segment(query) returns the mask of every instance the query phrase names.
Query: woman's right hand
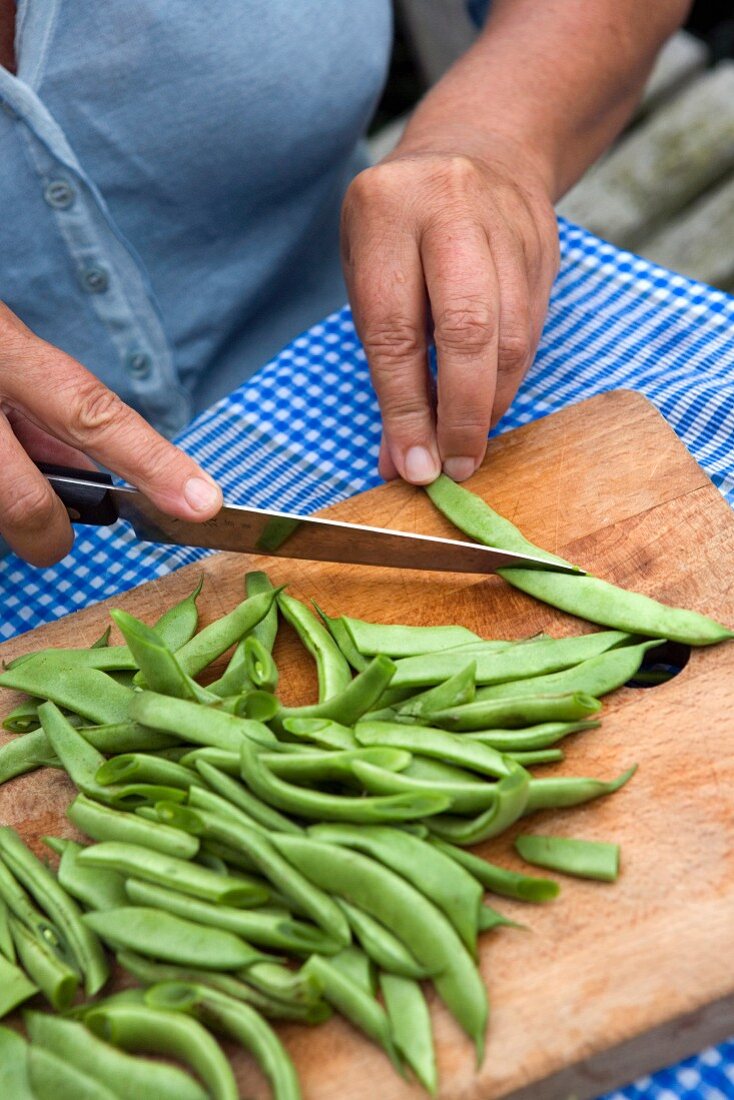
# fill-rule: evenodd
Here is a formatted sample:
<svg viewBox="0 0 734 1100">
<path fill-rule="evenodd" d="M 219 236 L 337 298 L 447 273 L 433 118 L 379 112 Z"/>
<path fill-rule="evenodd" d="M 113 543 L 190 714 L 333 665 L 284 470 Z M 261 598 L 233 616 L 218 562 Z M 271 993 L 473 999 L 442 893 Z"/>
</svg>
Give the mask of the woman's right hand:
<svg viewBox="0 0 734 1100">
<path fill-rule="evenodd" d="M 142 418 L 73 358 L 34 335 L 6 306 L 0 305 L 0 534 L 17 554 L 36 566 L 49 566 L 62 558 L 72 547 L 73 535 L 65 507 L 34 464 L 34 460 L 93 469 L 92 459 L 129 481 L 165 513 L 193 522 L 211 518 L 222 506 L 222 493 L 214 481 L 189 457 L 162 437 Z"/>
</svg>

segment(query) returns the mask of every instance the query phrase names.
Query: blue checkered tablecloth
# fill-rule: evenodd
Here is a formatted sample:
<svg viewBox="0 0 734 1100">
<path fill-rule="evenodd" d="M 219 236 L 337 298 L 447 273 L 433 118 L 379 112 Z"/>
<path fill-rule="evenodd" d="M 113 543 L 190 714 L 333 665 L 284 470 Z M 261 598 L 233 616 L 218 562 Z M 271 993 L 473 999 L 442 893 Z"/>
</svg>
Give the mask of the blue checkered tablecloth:
<svg viewBox="0 0 734 1100">
<path fill-rule="evenodd" d="M 606 390 L 628 386 L 645 394 L 659 409 L 727 499 L 734 505 L 734 299 L 620 251 L 562 220 L 560 224 L 562 262 L 539 352 L 514 404 L 497 429 L 504 431 Z M 219 481 L 227 500 L 305 514 L 378 484 L 376 464 L 380 434 L 379 415 L 364 356 L 346 307 L 299 337 L 259 373 L 194 421 L 178 440 Z M 58 566 L 37 571 L 11 556 L 0 562 L 0 637 L 7 638 L 170 571 L 203 556 L 203 551 L 142 545 L 121 525 L 110 529 L 80 529 L 73 552 Z M 734 1097 L 734 1040 L 609 1095 L 606 1100 L 714 1100 Z"/>
</svg>

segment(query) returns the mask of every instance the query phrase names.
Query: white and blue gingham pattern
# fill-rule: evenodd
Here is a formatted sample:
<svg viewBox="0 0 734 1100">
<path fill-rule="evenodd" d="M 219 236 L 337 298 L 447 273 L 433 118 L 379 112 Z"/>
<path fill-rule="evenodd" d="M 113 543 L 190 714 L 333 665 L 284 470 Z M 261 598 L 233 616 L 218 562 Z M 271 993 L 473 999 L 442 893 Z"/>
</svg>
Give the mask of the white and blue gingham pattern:
<svg viewBox="0 0 734 1100">
<path fill-rule="evenodd" d="M 625 387 L 639 390 L 654 402 L 727 499 L 734 505 L 734 298 L 668 272 L 605 243 L 574 226 L 561 221 L 562 268 L 555 287 L 540 350 L 514 404 L 497 430 L 504 431 L 605 390 Z M 380 420 L 365 361 L 347 308 L 309 330 L 239 389 L 196 419 L 178 441 L 218 479 L 228 501 L 306 513 L 376 485 Z M 139 544 L 123 524 L 111 529 L 81 529 L 72 553 L 58 566 L 37 571 L 11 556 L 0 562 L 1 636 L 6 638 L 168 572 L 202 556 L 204 551 Z M 608 1096 L 607 1100 L 719 1100 L 734 1096 L 734 1044 L 733 1040 Z"/>
</svg>

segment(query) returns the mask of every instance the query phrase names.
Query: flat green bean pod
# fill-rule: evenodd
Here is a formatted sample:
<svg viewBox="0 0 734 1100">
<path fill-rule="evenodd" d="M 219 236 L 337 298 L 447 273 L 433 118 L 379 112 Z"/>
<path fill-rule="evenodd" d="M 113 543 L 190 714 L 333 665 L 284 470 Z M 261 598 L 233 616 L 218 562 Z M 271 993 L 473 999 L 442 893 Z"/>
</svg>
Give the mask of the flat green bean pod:
<svg viewBox="0 0 734 1100">
<path fill-rule="evenodd" d="M 135 658 L 139 670 L 134 679 L 134 683 L 144 685 L 155 691 L 178 698 L 193 700 L 204 703 L 216 700 L 215 696 L 201 687 L 182 667 L 176 654 L 164 644 L 155 630 L 126 612 L 118 609 L 110 611 L 111 616 L 122 633 Z"/>
<path fill-rule="evenodd" d="M 171 748 L 179 744 L 180 740 L 176 735 L 148 728 L 135 722 L 125 722 L 96 726 L 80 726 L 79 731 L 84 738 L 101 753 L 108 755 L 124 753 L 161 750 Z"/>
<path fill-rule="evenodd" d="M 65 708 L 97 724 L 115 723 L 128 720 L 132 690 L 119 684 L 104 672 L 93 668 L 71 668 L 63 663 L 62 658 L 53 651 L 36 660 L 25 662 L 17 667 L 0 674 L 0 686 L 18 690 L 50 700 L 58 706 Z"/>
<path fill-rule="evenodd" d="M 601 724 L 598 720 L 582 720 L 574 722 L 549 722 L 520 729 L 490 729 L 468 733 L 467 737 L 491 746 L 501 752 L 518 751 L 530 751 L 551 747 L 567 736 L 576 732 L 599 728 Z"/>
<path fill-rule="evenodd" d="M 282 723 L 286 733 L 299 740 L 303 739 L 312 742 L 321 747 L 329 749 L 346 750 L 358 748 L 357 742 L 351 729 L 336 722 L 326 719 L 302 718 L 288 718 Z"/>
<path fill-rule="evenodd" d="M 370 957 L 358 945 L 349 945 L 328 960 L 332 966 L 372 998 L 377 990 L 375 967 Z"/>
<path fill-rule="evenodd" d="M 294 628 L 304 646 L 315 660 L 318 683 L 318 701 L 323 702 L 342 693 L 351 682 L 352 676 L 350 666 L 328 630 L 304 604 L 285 593 L 281 592 L 278 597 L 278 606 L 284 617 Z"/>
<path fill-rule="evenodd" d="M 437 992 L 460 1024 L 475 1043 L 480 1059 L 483 1051 L 488 1012 L 486 991 L 471 958 L 448 919 L 426 897 L 387 867 L 357 852 L 304 838 L 281 834 L 273 837 L 273 841 L 285 857 L 317 885 L 362 908 L 391 929 L 422 965 L 442 967 L 442 972 L 434 980 Z"/>
<path fill-rule="evenodd" d="M 332 617 L 328 615 L 312 600 L 317 611 L 341 652 L 353 669 L 358 672 L 364 671 L 370 660 L 358 651 L 342 617 Z"/>
<path fill-rule="evenodd" d="M 125 753 L 113 757 L 105 761 L 98 770 L 95 777 L 96 781 L 103 786 L 107 786 L 118 783 L 146 783 L 187 789 L 193 784 L 199 784 L 201 780 L 197 772 L 180 764 L 162 757 L 139 753 Z"/>
<path fill-rule="evenodd" d="M 32 933 L 63 954 L 67 953 L 68 949 L 60 932 L 46 914 L 37 909 L 24 889 L 17 881 L 3 861 L 0 858 L 0 901 L 9 912 L 5 918 L 9 927 L 11 914 L 18 918 Z"/>
<path fill-rule="evenodd" d="M 198 760 L 196 765 L 198 770 L 209 787 L 235 806 L 246 813 L 261 830 L 291 833 L 297 835 L 303 835 L 303 828 L 256 796 L 242 783 L 232 778 L 203 760 Z"/>
<path fill-rule="evenodd" d="M 28 1075 L 33 1094 L 37 1100 L 117 1100 L 118 1094 L 98 1080 L 78 1068 L 67 1063 L 63 1057 L 53 1054 L 45 1048 L 33 1045 L 28 1050 Z"/>
<path fill-rule="evenodd" d="M 57 1011 L 63 1011 L 71 1005 L 79 986 L 79 977 L 77 972 L 61 958 L 43 938 L 36 936 L 20 921 L 11 916 L 10 924 L 19 961 L 24 971 Z"/>
<path fill-rule="evenodd" d="M 206 1100 L 205 1094 L 195 1081 L 176 1067 L 126 1054 L 97 1037 L 80 1022 L 53 1016 L 46 1013 L 32 1012 L 26 1015 L 25 1022 L 34 1047 L 40 1047 L 61 1059 L 68 1065 L 83 1072 L 95 1081 L 108 1084 L 117 1100 Z"/>
<path fill-rule="evenodd" d="M 58 766 L 59 762 L 42 728 L 12 738 L 0 747 L 0 784 L 42 766 Z"/>
<path fill-rule="evenodd" d="M 153 692 L 144 691 L 136 694 L 130 706 L 130 717 L 144 725 L 175 734 L 183 740 L 199 745 L 210 746 L 232 752 L 238 752 L 242 739 L 249 739 L 265 747 L 276 745 L 278 741 L 268 728 L 261 723 L 248 719 L 239 718 L 212 707 L 203 707 L 187 700 L 175 699 Z"/>
<path fill-rule="evenodd" d="M 493 805 L 484 812 L 473 818 L 454 817 L 449 815 L 427 820 L 428 827 L 435 836 L 459 845 L 473 845 L 500 834 L 517 820 L 526 810 L 533 782 L 549 782 L 542 780 L 531 780 L 521 765 L 513 764 L 511 774 L 499 781 L 496 787 L 496 799 Z"/>
<path fill-rule="evenodd" d="M 0 1095 L 8 1100 L 37 1100 L 36 1096 L 32 1093 L 27 1070 L 27 1059 L 28 1045 L 20 1034 L 6 1027 L 0 1026 Z"/>
<path fill-rule="evenodd" d="M 438 1078 L 429 1010 L 419 982 L 390 973 L 381 973 L 380 986 L 393 1036 L 395 1047 L 420 1082 L 431 1096 L 435 1096 L 438 1089 Z"/>
<path fill-rule="evenodd" d="M 60 854 L 60 859 L 57 873 L 59 882 L 64 890 L 87 908 L 98 910 L 117 908 L 127 903 L 124 877 L 117 872 L 96 867 L 94 868 L 81 866 L 77 857 L 85 849 L 82 845 L 72 840 L 44 837 L 44 842 Z"/>
<path fill-rule="evenodd" d="M 394 658 L 408 657 L 412 655 L 441 652 L 450 647 L 484 641 L 477 634 L 461 626 L 409 626 L 394 624 L 375 624 L 343 615 L 342 620 L 357 650 L 365 656 L 373 656 L 381 653 Z"/>
<path fill-rule="evenodd" d="M 96 802 L 80 793 L 67 809 L 67 816 L 76 826 L 93 839 L 99 841 L 119 841 L 137 844 L 183 859 L 189 859 L 196 855 L 199 849 L 199 842 L 196 837 L 167 825 L 146 820 L 134 814 L 114 809 Z"/>
<path fill-rule="evenodd" d="M 166 610 L 153 626 L 157 635 L 170 650 L 177 651 L 195 635 L 198 624 L 198 616 L 197 601 L 203 588 L 204 574 L 202 574 L 192 592 L 177 604 Z"/>
<path fill-rule="evenodd" d="M 395 668 L 394 662 L 382 655 L 375 656 L 365 670 L 361 672 L 338 694 L 325 701 L 300 707 L 285 707 L 281 709 L 276 721 L 277 728 L 281 729 L 286 719 L 297 718 L 318 718 L 329 719 L 349 727 L 375 706 L 390 682 Z"/>
<path fill-rule="evenodd" d="M 389 771 L 402 771 L 411 763 L 411 754 L 389 746 L 358 748 L 341 751 L 315 751 L 306 755 L 287 755 L 280 753 L 260 753 L 259 758 L 261 763 L 277 776 L 297 784 L 332 780 L 345 782 L 354 781 L 353 766 L 355 762 L 366 762 Z"/>
<path fill-rule="evenodd" d="M 507 753 L 507 758 L 521 764 L 526 768 L 532 766 L 560 762 L 565 758 L 564 750 L 557 748 L 552 748 L 541 750 L 534 750 L 512 751 Z"/>
<path fill-rule="evenodd" d="M 109 801 L 113 792 L 107 790 L 96 781 L 96 773 L 105 761 L 105 757 L 92 746 L 65 717 L 54 703 L 49 701 L 38 707 L 44 733 L 65 770 L 76 787 L 85 794 L 102 801 Z"/>
<path fill-rule="evenodd" d="M 445 799 L 444 808 L 450 812 L 465 814 L 475 813 L 496 805 L 498 783 L 479 780 L 477 776 L 464 772 L 467 781 L 431 779 L 403 773 L 387 771 L 369 764 L 356 761 L 353 765 L 354 774 L 371 796 L 388 798 L 429 796 L 433 793 Z M 443 769 L 447 765 L 438 765 Z"/>
<path fill-rule="evenodd" d="M 615 779 L 607 782 L 591 778 L 571 777 L 558 777 L 543 779 L 534 779 L 530 781 L 528 798 L 523 814 L 527 815 L 537 810 L 569 807 L 581 804 L 618 790 L 625 785 L 634 774 L 637 768 L 636 763 Z"/>
<path fill-rule="evenodd" d="M 581 691 L 572 691 L 564 693 L 552 693 L 530 692 L 528 685 L 533 681 L 520 681 L 517 685 L 511 684 L 480 690 L 472 704 L 432 713 L 426 719 L 434 725 L 452 730 L 470 732 L 498 726 L 522 728 L 542 722 L 559 721 L 576 721 L 597 713 L 602 708 L 597 698 Z M 517 692 L 490 698 L 479 698 L 485 690 L 494 692 L 501 688 L 516 688 Z"/>
<path fill-rule="evenodd" d="M 31 981 L 23 970 L 7 959 L 4 955 L 0 955 L 0 1020 L 38 992 L 38 986 Z"/>
<path fill-rule="evenodd" d="M 476 691 L 476 662 L 471 660 L 458 672 L 425 691 L 410 696 L 404 701 L 399 700 L 391 701 L 400 715 L 407 716 L 420 720 L 421 717 L 434 711 L 467 704 L 473 702 Z M 399 686 L 394 694 L 402 693 Z"/>
<path fill-rule="evenodd" d="M 558 883 L 553 880 L 524 875 L 498 866 L 462 848 L 447 843 L 436 837 L 431 837 L 431 843 L 463 867 L 488 890 L 499 895 L 528 902 L 539 903 L 551 900 L 558 896 L 560 889 Z"/>
<path fill-rule="evenodd" d="M 367 956 L 382 970 L 418 980 L 429 978 L 435 972 L 417 962 L 401 941 L 385 927 L 368 914 L 341 898 L 339 903 L 345 914 L 353 931 Z"/>
<path fill-rule="evenodd" d="M 236 607 L 231 612 L 206 626 L 177 651 L 176 656 L 183 671 L 193 678 L 247 634 L 268 614 L 280 589 L 272 589 L 247 598 Z"/>
<path fill-rule="evenodd" d="M 518 853 L 526 862 L 552 870 L 574 876 L 609 882 L 615 882 L 619 874 L 620 845 L 565 837 L 532 835 L 521 835 L 516 838 L 515 847 Z"/>
<path fill-rule="evenodd" d="M 497 779 L 509 773 L 509 769 L 501 754 L 489 746 L 449 732 L 422 726 L 406 726 L 396 723 L 363 721 L 357 724 L 354 731 L 357 742 L 362 745 L 391 747 L 449 762 Z M 380 766 L 377 761 L 366 761 Z"/>
<path fill-rule="evenodd" d="M 277 604 L 274 599 L 266 613 L 247 633 L 255 638 L 271 653 L 276 639 L 278 627 L 278 611 Z M 249 571 L 245 576 L 245 591 L 248 598 L 271 592 L 275 597 L 281 588 L 276 589 L 264 571 Z"/>
<path fill-rule="evenodd" d="M 58 648 L 41 649 L 14 659 L 7 664 L 6 668 L 12 670 L 26 664 L 29 669 L 34 662 L 50 658 L 70 668 L 92 668 L 104 671 L 137 670 L 138 666 L 135 659 L 127 645 L 110 647 Z"/>
</svg>

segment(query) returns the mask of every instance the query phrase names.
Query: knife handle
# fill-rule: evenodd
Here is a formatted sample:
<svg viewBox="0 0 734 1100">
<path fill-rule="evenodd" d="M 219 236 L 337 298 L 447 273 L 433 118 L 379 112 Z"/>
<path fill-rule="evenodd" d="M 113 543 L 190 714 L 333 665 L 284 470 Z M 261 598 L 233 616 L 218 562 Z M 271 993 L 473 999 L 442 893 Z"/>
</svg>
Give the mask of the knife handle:
<svg viewBox="0 0 734 1100">
<path fill-rule="evenodd" d="M 118 520 L 117 508 L 108 490 L 113 484 L 112 478 L 107 474 L 94 470 L 79 469 L 39 462 L 37 465 L 65 506 L 72 522 L 96 526 L 110 526 Z M 86 482 L 95 482 L 94 486 L 83 484 L 75 484 L 66 479 L 82 479 Z"/>
</svg>

